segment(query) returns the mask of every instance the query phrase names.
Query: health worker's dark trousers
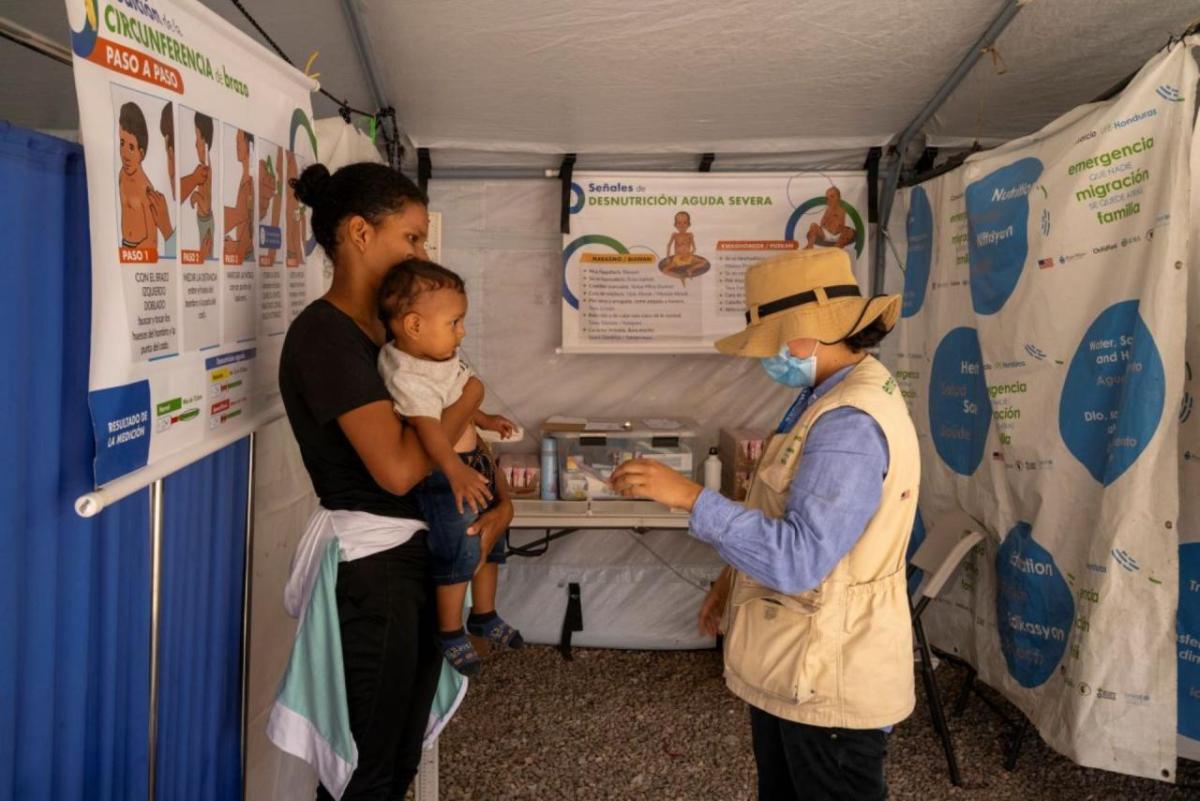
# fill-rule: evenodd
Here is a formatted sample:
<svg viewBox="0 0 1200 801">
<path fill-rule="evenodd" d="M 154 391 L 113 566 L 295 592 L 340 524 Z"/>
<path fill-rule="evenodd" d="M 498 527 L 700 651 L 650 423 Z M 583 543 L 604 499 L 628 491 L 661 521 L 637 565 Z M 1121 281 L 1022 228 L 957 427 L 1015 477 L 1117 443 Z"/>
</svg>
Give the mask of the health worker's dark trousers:
<svg viewBox="0 0 1200 801">
<path fill-rule="evenodd" d="M 757 765 L 759 801 L 882 801 L 887 798 L 884 770 L 887 734 L 878 729 L 860 730 L 816 727 L 784 720 L 751 706 L 750 711 L 753 748 Z"/>
<path fill-rule="evenodd" d="M 380 553 L 339 564 L 336 589 L 350 726 L 358 751 L 358 763 L 341 801 L 401 801 L 418 769 L 423 738 L 441 670 L 442 657 L 436 646 L 436 603 L 430 573 L 430 561 L 425 532 L 420 532 L 405 544 Z M 331 801 L 331 797 L 322 786 L 317 793 L 318 801 Z"/>
</svg>

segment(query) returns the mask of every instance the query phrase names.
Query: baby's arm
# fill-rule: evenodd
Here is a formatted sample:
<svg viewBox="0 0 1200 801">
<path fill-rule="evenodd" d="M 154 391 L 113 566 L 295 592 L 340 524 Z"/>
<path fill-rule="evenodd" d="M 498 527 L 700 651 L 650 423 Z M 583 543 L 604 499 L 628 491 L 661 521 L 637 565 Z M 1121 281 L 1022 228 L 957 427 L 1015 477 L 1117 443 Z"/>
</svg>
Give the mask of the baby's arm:
<svg viewBox="0 0 1200 801">
<path fill-rule="evenodd" d="M 449 479 L 460 513 L 467 504 L 479 511 L 486 507 L 490 497 L 486 480 L 482 475 L 466 466 L 455 452 L 451 439 L 441 424 L 443 395 L 435 385 L 423 376 L 391 370 L 386 366 L 385 350 L 380 359 L 381 369 L 390 393 L 394 399 L 396 411 L 407 419 L 416 431 L 422 446 L 433 463 Z"/>
<path fill-rule="evenodd" d="M 517 432 L 517 425 L 504 416 L 487 414 L 481 409 L 475 413 L 471 423 L 479 429 L 500 433 L 502 439 L 508 439 Z M 460 359 L 466 370 L 464 375 L 469 378 L 474 377 L 479 380 L 467 363 L 464 357 L 460 355 Z"/>
<path fill-rule="evenodd" d="M 517 427 L 515 423 L 502 415 L 490 415 L 480 410 L 476 414 L 473 420 L 474 425 L 481 429 L 496 432 L 500 434 L 502 439 L 507 439 L 513 436 L 517 432 Z"/>
</svg>

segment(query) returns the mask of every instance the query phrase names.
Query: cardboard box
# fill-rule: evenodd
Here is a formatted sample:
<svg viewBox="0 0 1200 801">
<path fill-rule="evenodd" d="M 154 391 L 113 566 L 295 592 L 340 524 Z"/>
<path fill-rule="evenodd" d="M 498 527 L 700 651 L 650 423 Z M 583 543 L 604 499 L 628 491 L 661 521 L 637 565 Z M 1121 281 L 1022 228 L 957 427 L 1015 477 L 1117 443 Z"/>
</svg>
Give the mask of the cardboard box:
<svg viewBox="0 0 1200 801">
<path fill-rule="evenodd" d="M 722 464 L 722 493 L 731 499 L 740 502 L 745 501 L 752 479 L 770 434 L 764 429 L 721 429 L 719 435 L 718 454 Z"/>
<path fill-rule="evenodd" d="M 497 464 L 498 468 L 505 476 L 514 497 L 521 498 L 539 497 L 540 493 L 540 460 L 537 454 L 506 454 L 500 456 Z"/>
</svg>

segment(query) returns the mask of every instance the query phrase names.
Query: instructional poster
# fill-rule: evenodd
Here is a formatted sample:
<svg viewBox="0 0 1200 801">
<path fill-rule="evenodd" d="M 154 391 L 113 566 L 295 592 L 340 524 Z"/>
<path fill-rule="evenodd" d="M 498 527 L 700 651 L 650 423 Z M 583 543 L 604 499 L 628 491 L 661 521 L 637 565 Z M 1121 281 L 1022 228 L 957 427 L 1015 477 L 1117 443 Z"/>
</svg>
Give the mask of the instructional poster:
<svg viewBox="0 0 1200 801">
<path fill-rule="evenodd" d="M 987 537 L 926 615 L 932 640 L 976 664 L 980 677 L 1019 706 L 1049 744 L 1081 764 L 1166 780 L 1175 778 L 1176 709 L 1184 710 L 1176 685 L 1177 601 L 1182 614 L 1192 565 L 1178 563 L 1180 538 L 1195 535 L 1180 508 L 1180 422 L 1189 416 L 1178 404 L 1190 389 L 1185 357 L 1189 282 L 1189 156 L 1198 72 L 1188 47 L 1178 44 L 1154 57 L 1115 100 L 1078 108 L 1036 134 L 970 158 L 962 168 L 908 190 L 905 274 L 896 374 L 918 429 L 922 450 L 921 516 L 924 523 L 961 509 L 976 520 Z M 1188 678 L 1180 636 L 1180 692 Z"/>
<path fill-rule="evenodd" d="M 285 188 L 286 178 L 298 175 L 298 162 L 317 159 L 311 123 L 310 81 L 193 0 L 142 0 L 137 3 L 67 0 L 82 137 L 86 154 L 92 258 L 92 332 L 89 398 L 96 444 L 95 481 L 97 486 L 216 438 L 235 438 L 282 414 L 275 375 L 286 325 L 319 291 L 320 277 L 304 209 Z"/>
<path fill-rule="evenodd" d="M 785 173 L 578 173 L 573 176 L 569 233 L 563 236 L 563 351 L 571 352 L 616 353 L 639 352 L 714 352 L 713 342 L 745 327 L 744 273 L 749 265 L 776 255 L 806 248 L 842 248 L 850 255 L 860 285 L 865 287 L 870 256 L 866 221 L 867 183 L 865 172 Z"/>
</svg>

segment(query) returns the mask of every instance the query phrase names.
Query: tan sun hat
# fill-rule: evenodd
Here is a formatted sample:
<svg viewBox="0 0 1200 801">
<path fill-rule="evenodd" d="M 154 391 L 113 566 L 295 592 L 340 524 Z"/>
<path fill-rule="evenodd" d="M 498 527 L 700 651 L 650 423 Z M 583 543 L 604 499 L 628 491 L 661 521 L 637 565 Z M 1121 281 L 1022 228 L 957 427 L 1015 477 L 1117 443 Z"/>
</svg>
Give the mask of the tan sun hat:
<svg viewBox="0 0 1200 801">
<path fill-rule="evenodd" d="M 901 298 L 897 295 L 884 295 L 864 299 L 853 274 L 849 257 L 844 250 L 837 248 L 818 248 L 797 251 L 765 260 L 750 267 L 745 276 L 746 313 L 747 327 L 741 332 L 718 341 L 715 347 L 724 354 L 758 358 L 775 356 L 784 344 L 797 339 L 816 339 L 825 344 L 834 344 L 861 330 L 879 318 L 890 331 L 900 314 Z"/>
</svg>

